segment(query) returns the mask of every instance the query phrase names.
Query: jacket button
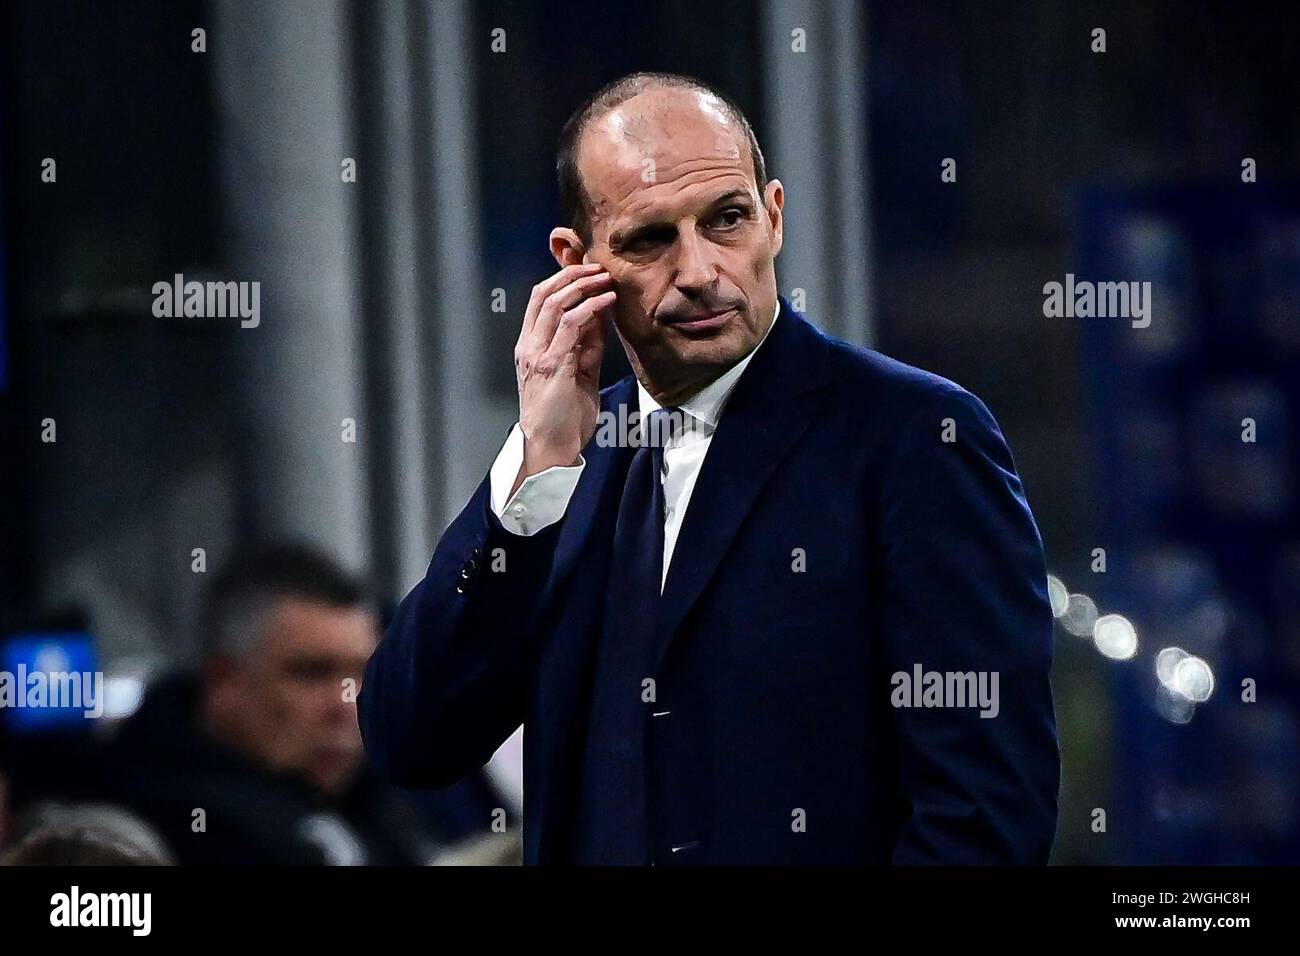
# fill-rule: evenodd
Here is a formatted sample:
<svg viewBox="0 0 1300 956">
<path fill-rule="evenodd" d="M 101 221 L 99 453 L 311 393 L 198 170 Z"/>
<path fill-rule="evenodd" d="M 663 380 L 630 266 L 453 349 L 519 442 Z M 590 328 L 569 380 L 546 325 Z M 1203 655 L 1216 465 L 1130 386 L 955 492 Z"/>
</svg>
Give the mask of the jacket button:
<svg viewBox="0 0 1300 956">
<path fill-rule="evenodd" d="M 675 857 L 684 852 L 696 849 L 700 845 L 700 841 L 696 840 L 676 845 L 670 846 L 670 856 Z"/>
</svg>

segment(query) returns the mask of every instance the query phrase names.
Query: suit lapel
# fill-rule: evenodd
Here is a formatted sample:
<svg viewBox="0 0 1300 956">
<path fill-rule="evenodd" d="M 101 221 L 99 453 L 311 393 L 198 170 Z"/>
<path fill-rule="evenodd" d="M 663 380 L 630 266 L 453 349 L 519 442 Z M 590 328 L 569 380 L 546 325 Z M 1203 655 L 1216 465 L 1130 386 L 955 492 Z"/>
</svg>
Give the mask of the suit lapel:
<svg viewBox="0 0 1300 956">
<path fill-rule="evenodd" d="M 591 695 L 590 683 L 600 631 L 597 623 L 605 581 L 593 576 L 605 566 L 593 557 L 591 549 L 608 546 L 610 539 L 595 530 L 614 521 L 626 476 L 635 448 L 600 446 L 594 438 L 582 452 L 587 464 L 572 497 L 557 546 L 548 588 L 557 604 L 548 624 L 547 649 L 538 662 L 538 679 L 545 710 L 537 728 L 525 732 L 533 735 L 539 766 L 547 769 L 538 776 L 525 834 L 541 862 L 566 861 L 575 789 L 580 779 L 582 750 Z M 602 400 L 601 410 L 620 417 L 620 404 L 634 411 L 637 400 L 635 380 L 629 376 L 609 391 Z M 576 574 L 592 574 L 588 580 L 573 580 Z M 574 587 L 590 591 L 570 593 Z"/>
<path fill-rule="evenodd" d="M 769 478 L 814 420 L 821 401 L 816 391 L 829 380 L 828 350 L 825 338 L 782 298 L 780 315 L 768 339 L 746 369 L 724 409 L 693 490 L 665 583 L 654 673 L 685 618 L 712 578 L 732 541 Z"/>
<path fill-rule="evenodd" d="M 623 478 L 636 449 L 600 446 L 593 437 L 583 454 L 587 464 L 571 499 L 571 504 L 557 547 L 552 579 L 553 584 L 566 580 L 586 545 L 594 522 L 603 506 L 608 507 L 622 492 Z M 637 394 L 635 380 L 629 377 L 616 384 L 602 403 L 601 411 L 620 417 L 620 405 L 626 405 L 629 413 L 637 408 Z"/>
</svg>

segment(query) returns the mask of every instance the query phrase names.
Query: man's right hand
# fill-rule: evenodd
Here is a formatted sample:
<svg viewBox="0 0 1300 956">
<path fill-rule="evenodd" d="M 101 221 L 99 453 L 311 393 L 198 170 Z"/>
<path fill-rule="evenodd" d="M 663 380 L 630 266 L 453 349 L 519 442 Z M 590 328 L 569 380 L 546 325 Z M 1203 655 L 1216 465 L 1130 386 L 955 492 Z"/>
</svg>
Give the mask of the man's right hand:
<svg viewBox="0 0 1300 956">
<path fill-rule="evenodd" d="M 515 354 L 520 410 L 520 424 L 524 437 L 524 461 L 511 494 L 530 476 L 554 466 L 570 466 L 578 463 L 581 450 L 594 434 L 599 408 L 599 375 L 605 344 L 605 310 L 616 301 L 609 274 L 597 263 L 568 266 L 534 287 L 527 307 Z"/>
</svg>

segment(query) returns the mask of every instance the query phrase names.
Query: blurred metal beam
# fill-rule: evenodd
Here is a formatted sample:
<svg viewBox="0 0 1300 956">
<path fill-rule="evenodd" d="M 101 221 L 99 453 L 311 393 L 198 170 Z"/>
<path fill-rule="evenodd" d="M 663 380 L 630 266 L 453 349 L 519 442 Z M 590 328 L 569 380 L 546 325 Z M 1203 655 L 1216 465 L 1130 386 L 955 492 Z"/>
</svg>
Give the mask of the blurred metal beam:
<svg viewBox="0 0 1300 956">
<path fill-rule="evenodd" d="M 497 315 L 490 311 L 490 291 L 485 285 L 479 222 L 478 144 L 476 138 L 477 94 L 473 48 L 487 39 L 472 36 L 473 16 L 468 0 L 447 0 L 438 4 L 427 34 L 429 57 L 424 79 L 430 110 L 427 127 L 430 144 L 433 211 L 430 240 L 434 255 L 436 298 L 429 302 L 425 320 L 436 324 L 437 342 L 430 356 L 437 362 L 435 402 L 441 422 L 441 530 L 459 513 L 485 475 L 518 413 L 517 402 L 492 395 L 487 372 L 487 361 L 512 362 L 512 355 L 487 356 L 483 344 L 485 325 L 493 321 L 521 322 L 522 307 Z"/>
<path fill-rule="evenodd" d="M 239 379 L 244 408 L 241 429 L 245 438 L 238 478 L 242 511 L 257 537 L 307 537 L 355 568 L 369 564 L 366 469 L 367 420 L 362 387 L 363 353 L 358 305 L 355 194 L 340 178 L 342 158 L 352 155 L 347 84 L 352 76 L 346 5 L 336 0 L 214 5 L 211 35 L 229 279 L 261 282 L 261 325 L 236 331 L 244 364 Z M 343 442 L 341 421 L 356 420 L 357 442 Z"/>
<path fill-rule="evenodd" d="M 874 339 L 873 284 L 871 274 L 864 4 L 859 0 L 760 0 L 766 130 L 764 148 L 770 176 L 782 180 L 786 193 L 784 248 L 778 260 L 779 285 L 786 296 L 803 289 L 808 316 L 830 333 L 857 344 L 870 344 Z M 807 49 L 794 50 L 795 30 L 802 30 Z"/>
<path fill-rule="evenodd" d="M 430 480 L 429 443 L 438 439 L 438 427 L 430 412 L 426 380 L 430 358 L 424 325 L 435 317 L 421 300 L 424 278 L 431 268 L 418 243 L 422 221 L 437 214 L 421 201 L 420 181 L 430 170 L 429 158 L 416 150 L 431 119 L 421 111 L 414 93 L 419 77 L 415 48 L 421 43 L 415 8 L 401 0 L 383 0 L 354 8 L 358 83 L 355 89 L 357 124 L 355 154 L 358 162 L 364 297 L 364 332 L 367 342 L 367 396 L 372 407 L 373 453 L 369 461 L 371 518 L 374 532 L 373 575 L 387 598 L 397 600 L 422 578 L 433 549 L 434 482 Z"/>
</svg>

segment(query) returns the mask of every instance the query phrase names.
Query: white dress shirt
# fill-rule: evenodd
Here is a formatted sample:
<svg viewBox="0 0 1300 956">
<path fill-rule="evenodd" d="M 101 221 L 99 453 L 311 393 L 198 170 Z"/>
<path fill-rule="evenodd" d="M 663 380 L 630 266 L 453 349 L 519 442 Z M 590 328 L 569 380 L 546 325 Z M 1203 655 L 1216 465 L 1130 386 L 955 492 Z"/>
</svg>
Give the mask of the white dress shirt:
<svg viewBox="0 0 1300 956">
<path fill-rule="evenodd" d="M 778 303 L 772 324 L 752 351 L 724 374 L 679 406 L 686 416 L 684 429 L 665 443 L 661 477 L 665 507 L 664 522 L 665 534 L 661 586 L 662 590 L 693 489 L 725 405 L 743 373 L 774 327 L 780 308 Z M 523 463 L 524 439 L 520 425 L 516 423 L 490 469 L 491 507 L 507 531 L 527 537 L 561 520 L 587 462 L 580 456 L 577 465 L 552 467 L 525 479 L 512 497 L 506 499 Z M 643 422 L 648 421 L 651 412 L 661 407 L 638 380 L 639 411 Z"/>
</svg>

